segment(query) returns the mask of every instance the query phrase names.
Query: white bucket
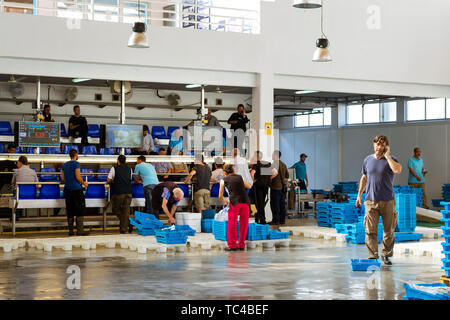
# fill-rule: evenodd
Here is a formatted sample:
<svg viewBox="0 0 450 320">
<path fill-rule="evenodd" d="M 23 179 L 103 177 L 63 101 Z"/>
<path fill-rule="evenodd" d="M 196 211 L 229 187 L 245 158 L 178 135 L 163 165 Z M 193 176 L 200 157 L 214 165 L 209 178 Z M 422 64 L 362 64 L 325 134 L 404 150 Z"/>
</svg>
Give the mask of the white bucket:
<svg viewBox="0 0 450 320">
<path fill-rule="evenodd" d="M 176 215 L 176 224 L 179 225 L 188 225 L 192 228 L 196 230 L 196 232 L 201 232 L 201 213 L 181 212 L 177 212 Z"/>
</svg>

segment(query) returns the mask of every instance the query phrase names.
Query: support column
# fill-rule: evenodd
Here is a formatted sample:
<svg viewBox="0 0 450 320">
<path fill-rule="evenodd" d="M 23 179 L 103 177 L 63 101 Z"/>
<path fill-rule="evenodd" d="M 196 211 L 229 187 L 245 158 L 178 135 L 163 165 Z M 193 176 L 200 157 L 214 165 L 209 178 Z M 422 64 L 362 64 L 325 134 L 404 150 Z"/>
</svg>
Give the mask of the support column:
<svg viewBox="0 0 450 320">
<path fill-rule="evenodd" d="M 125 85 L 124 81 L 121 81 L 121 107 L 120 120 L 120 124 L 125 124 L 125 119 L 126 115 L 125 110 Z M 125 154 L 125 148 L 121 148 L 120 154 Z"/>
<path fill-rule="evenodd" d="M 271 72 L 257 74 L 257 85 L 252 92 L 252 110 L 250 126 L 249 152 L 248 156 L 250 157 L 258 150 L 262 151 L 264 160 L 270 161 L 272 160 L 271 155 L 275 149 L 275 145 L 279 146 L 279 130 L 274 128 L 274 86 L 273 88 L 274 79 L 272 71 Z"/>
</svg>

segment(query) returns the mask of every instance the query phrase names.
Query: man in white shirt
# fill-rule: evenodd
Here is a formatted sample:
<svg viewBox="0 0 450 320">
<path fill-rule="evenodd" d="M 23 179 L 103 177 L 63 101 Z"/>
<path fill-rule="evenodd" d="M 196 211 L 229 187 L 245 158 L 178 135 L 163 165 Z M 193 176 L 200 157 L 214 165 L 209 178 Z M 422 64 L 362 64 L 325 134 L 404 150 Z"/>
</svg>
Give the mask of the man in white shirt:
<svg viewBox="0 0 450 320">
<path fill-rule="evenodd" d="M 13 174 L 12 181 L 11 183 L 15 186 L 17 182 L 39 182 L 36 172 L 28 166 L 28 161 L 26 156 L 20 156 L 18 160 L 17 165 L 18 169 L 15 170 Z M 18 220 L 21 215 L 22 211 L 22 209 L 18 209 L 17 211 L 16 209 L 16 220 Z M 19 193 L 20 191 L 20 186 L 19 188 Z"/>
<path fill-rule="evenodd" d="M 253 186 L 253 181 L 251 176 L 250 173 L 249 167 L 246 159 L 240 156 L 240 152 L 238 148 L 233 148 L 233 153 L 234 157 L 232 163 L 234 167 L 234 172 L 239 175 L 241 175 L 246 182 L 252 186 Z"/>
<path fill-rule="evenodd" d="M 143 128 L 143 147 L 141 148 L 136 149 L 136 153 L 139 154 L 150 154 L 154 149 L 154 143 L 152 135 L 150 134 L 149 127 L 146 125 L 144 125 Z"/>
</svg>

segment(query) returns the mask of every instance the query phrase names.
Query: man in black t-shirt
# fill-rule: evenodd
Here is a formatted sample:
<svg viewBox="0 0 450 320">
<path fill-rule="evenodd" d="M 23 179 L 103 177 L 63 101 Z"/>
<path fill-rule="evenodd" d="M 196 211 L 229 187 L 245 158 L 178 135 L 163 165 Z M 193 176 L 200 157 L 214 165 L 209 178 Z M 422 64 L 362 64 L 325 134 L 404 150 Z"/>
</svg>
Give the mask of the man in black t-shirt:
<svg viewBox="0 0 450 320">
<path fill-rule="evenodd" d="M 237 110 L 237 112 L 233 113 L 228 120 L 228 124 L 232 125 L 231 126 L 230 129 L 233 130 L 233 134 L 236 134 L 236 130 L 242 129 L 243 133 L 247 132 L 246 131 L 246 124 L 250 121 L 245 113 L 244 105 L 240 104 L 239 103 Z M 242 154 L 244 155 L 245 153 L 243 149 L 243 144 L 245 139 L 242 139 L 239 144 L 236 136 L 234 136 L 234 148 L 239 148 Z"/>
<path fill-rule="evenodd" d="M 194 186 L 194 202 L 197 209 L 200 214 L 204 210 L 208 210 L 210 206 L 210 190 L 211 170 L 208 165 L 204 164 L 204 159 L 202 154 L 195 154 L 194 167 L 187 178 L 185 179 L 184 183 L 189 183 L 194 175 L 196 176 L 197 180 L 196 184 Z"/>
<path fill-rule="evenodd" d="M 81 137 L 81 144 L 84 145 L 88 143 L 87 135 L 88 133 L 88 126 L 86 118 L 80 115 L 80 107 L 79 105 L 75 105 L 73 109 L 74 113 L 74 114 L 69 120 L 69 128 L 68 132 L 69 136 L 75 139 L 76 138 Z"/>
<path fill-rule="evenodd" d="M 50 106 L 51 105 L 47 104 L 44 106 L 43 113 L 43 117 L 44 117 L 43 121 L 46 122 L 54 122 L 54 118 L 53 120 L 50 112 Z"/>
</svg>

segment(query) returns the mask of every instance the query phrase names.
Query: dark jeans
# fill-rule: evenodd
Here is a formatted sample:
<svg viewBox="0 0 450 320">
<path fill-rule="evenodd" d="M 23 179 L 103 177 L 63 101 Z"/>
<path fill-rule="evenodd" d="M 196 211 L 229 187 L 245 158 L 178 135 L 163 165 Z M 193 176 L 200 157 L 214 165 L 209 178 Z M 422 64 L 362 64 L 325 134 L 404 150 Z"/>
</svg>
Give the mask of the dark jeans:
<svg viewBox="0 0 450 320">
<path fill-rule="evenodd" d="M 85 197 L 83 191 L 83 189 L 75 190 L 71 190 L 65 189 L 65 199 L 67 216 L 69 217 L 80 216 L 85 216 L 86 214 L 86 210 Z"/>
<path fill-rule="evenodd" d="M 271 189 L 270 198 L 270 202 L 272 213 L 273 218 L 272 221 L 274 223 L 284 224 L 285 223 L 286 211 L 286 193 L 285 193 L 281 190 L 277 190 Z"/>
<path fill-rule="evenodd" d="M 144 208 L 145 213 L 152 213 L 152 192 L 156 185 L 154 184 L 149 184 L 144 187 L 144 188 L 145 208 L 145 210 Z"/>
<path fill-rule="evenodd" d="M 257 211 L 257 212 L 255 216 L 256 223 L 263 224 L 267 223 L 266 222 L 265 213 L 266 198 L 268 193 L 268 187 L 254 186 L 253 185 L 255 203 Z"/>
</svg>

